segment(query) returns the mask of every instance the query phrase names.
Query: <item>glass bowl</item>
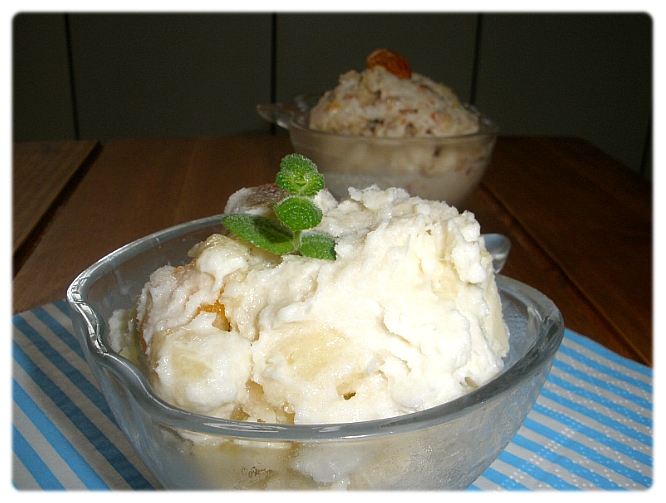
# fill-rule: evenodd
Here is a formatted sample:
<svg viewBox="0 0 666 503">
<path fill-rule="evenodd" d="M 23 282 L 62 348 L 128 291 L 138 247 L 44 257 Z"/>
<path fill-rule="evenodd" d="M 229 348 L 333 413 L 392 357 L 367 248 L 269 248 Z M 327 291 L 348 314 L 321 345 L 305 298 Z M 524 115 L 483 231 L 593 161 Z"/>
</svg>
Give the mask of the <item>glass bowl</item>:
<svg viewBox="0 0 666 503">
<path fill-rule="evenodd" d="M 197 415 L 171 406 L 156 396 L 142 371 L 112 350 L 108 344 L 109 320 L 114 310 L 131 308 L 152 271 L 164 265 L 180 266 L 190 261 L 187 253 L 193 245 L 223 229 L 217 215 L 162 230 L 118 249 L 82 272 L 67 289 L 67 301 L 77 337 L 87 360 L 120 427 L 142 460 L 166 489 L 296 489 L 333 488 L 385 490 L 390 489 L 462 489 L 470 485 L 498 456 L 520 427 L 541 390 L 563 336 L 564 325 L 557 307 L 540 292 L 507 277 L 497 276 L 505 320 L 510 330 L 510 348 L 504 371 L 489 383 L 462 397 L 424 411 L 386 419 L 343 424 L 292 425 L 242 422 Z"/>
<path fill-rule="evenodd" d="M 348 187 L 364 188 L 375 183 L 381 189 L 400 187 L 405 189 L 412 195 L 426 199 L 443 201 L 459 209 L 464 209 L 465 202 L 480 182 L 488 166 L 496 140 L 498 129 L 491 121 L 469 105 L 464 105 L 478 119 L 479 132 L 458 136 L 418 138 L 383 138 L 332 133 L 313 130 L 308 127 L 309 110 L 316 104 L 322 93 L 295 96 L 295 105 L 287 106 L 280 104 L 258 105 L 257 110 L 263 118 L 288 130 L 294 151 L 311 159 L 326 177 L 327 187 L 337 199 L 348 197 Z"/>
</svg>

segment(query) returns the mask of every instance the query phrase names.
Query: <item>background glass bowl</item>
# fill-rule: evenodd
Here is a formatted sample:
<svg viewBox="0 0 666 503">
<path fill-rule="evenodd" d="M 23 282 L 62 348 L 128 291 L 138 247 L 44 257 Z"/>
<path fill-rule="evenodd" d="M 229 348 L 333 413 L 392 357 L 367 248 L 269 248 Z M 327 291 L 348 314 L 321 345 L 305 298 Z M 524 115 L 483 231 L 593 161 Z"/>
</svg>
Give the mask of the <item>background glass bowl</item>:
<svg viewBox="0 0 666 503">
<path fill-rule="evenodd" d="M 180 266 L 190 261 L 187 253 L 193 245 L 222 230 L 219 216 L 212 216 L 160 231 L 118 249 L 82 272 L 67 289 L 67 300 L 77 338 L 117 422 L 138 455 L 165 488 L 182 489 L 311 489 L 316 488 L 383 489 L 463 489 L 470 484 L 494 461 L 520 427 L 542 387 L 563 336 L 564 325 L 557 307 L 540 292 L 507 277 L 497 276 L 505 320 L 510 330 L 510 350 L 504 371 L 492 381 L 457 400 L 420 412 L 386 419 L 344 424 L 290 425 L 237 422 L 193 414 L 171 406 L 156 396 L 147 379 L 137 367 L 113 351 L 108 344 L 109 320 L 114 310 L 131 308 L 152 271 L 164 265 Z"/>
<path fill-rule="evenodd" d="M 465 202 L 480 182 L 489 164 L 499 129 L 472 106 L 465 105 L 477 118 L 480 130 L 476 133 L 449 137 L 425 138 L 381 138 L 316 131 L 308 127 L 309 111 L 324 93 L 297 95 L 294 99 L 295 105 L 288 106 L 280 104 L 258 105 L 256 110 L 263 118 L 288 130 L 294 151 L 311 159 L 325 176 L 327 187 L 337 199 L 348 197 L 348 187 L 364 188 L 375 183 L 382 189 L 393 187 L 403 187 L 412 195 L 432 200 L 439 200 L 463 210 Z"/>
</svg>

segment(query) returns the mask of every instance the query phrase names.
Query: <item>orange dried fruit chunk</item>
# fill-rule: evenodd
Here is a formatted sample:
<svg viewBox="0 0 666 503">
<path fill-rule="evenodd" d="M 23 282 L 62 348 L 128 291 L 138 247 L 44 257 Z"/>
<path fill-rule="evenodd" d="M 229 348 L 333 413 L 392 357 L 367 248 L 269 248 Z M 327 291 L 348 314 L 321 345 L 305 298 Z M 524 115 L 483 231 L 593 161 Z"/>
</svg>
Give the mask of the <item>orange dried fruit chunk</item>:
<svg viewBox="0 0 666 503">
<path fill-rule="evenodd" d="M 402 79 L 407 79 L 411 78 L 411 68 L 407 60 L 402 56 L 396 52 L 385 49 L 378 49 L 368 56 L 366 60 L 366 67 L 369 69 L 373 68 L 377 66 L 381 66 L 391 73 Z"/>
<path fill-rule="evenodd" d="M 221 330 L 230 331 L 230 324 L 226 315 L 225 309 L 224 305 L 219 302 L 217 299 L 214 304 L 208 305 L 200 306 L 197 311 L 197 315 L 202 311 L 213 313 L 217 315 L 216 319 L 213 323 L 213 326 Z"/>
</svg>

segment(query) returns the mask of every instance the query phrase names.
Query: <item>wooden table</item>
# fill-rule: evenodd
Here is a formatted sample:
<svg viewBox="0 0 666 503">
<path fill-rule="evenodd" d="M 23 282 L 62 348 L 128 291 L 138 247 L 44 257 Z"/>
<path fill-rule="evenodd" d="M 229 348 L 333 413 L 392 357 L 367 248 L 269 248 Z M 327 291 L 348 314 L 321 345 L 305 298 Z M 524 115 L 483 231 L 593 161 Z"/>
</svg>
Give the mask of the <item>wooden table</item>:
<svg viewBox="0 0 666 503">
<path fill-rule="evenodd" d="M 567 327 L 589 337 L 621 355 L 651 366 L 652 362 L 652 216 L 651 185 L 624 166 L 581 139 L 500 137 L 486 178 L 468 202 L 468 209 L 474 212 L 484 232 L 500 232 L 510 237 L 513 247 L 504 274 L 535 287 L 551 298 L 561 310 Z M 13 280 L 13 312 L 20 312 L 64 297 L 67 286 L 83 269 L 113 250 L 137 238 L 175 224 L 221 212 L 229 195 L 240 188 L 273 181 L 281 158 L 292 151 L 287 136 L 260 136 L 252 137 L 124 140 L 109 142 L 41 234 Z"/>
<path fill-rule="evenodd" d="M 95 141 L 63 141 L 59 142 L 16 142 L 13 147 L 13 251 L 15 268 L 19 268 L 22 262 L 30 253 L 30 249 L 46 227 L 56 208 L 61 205 L 85 173 L 100 145 Z"/>
</svg>

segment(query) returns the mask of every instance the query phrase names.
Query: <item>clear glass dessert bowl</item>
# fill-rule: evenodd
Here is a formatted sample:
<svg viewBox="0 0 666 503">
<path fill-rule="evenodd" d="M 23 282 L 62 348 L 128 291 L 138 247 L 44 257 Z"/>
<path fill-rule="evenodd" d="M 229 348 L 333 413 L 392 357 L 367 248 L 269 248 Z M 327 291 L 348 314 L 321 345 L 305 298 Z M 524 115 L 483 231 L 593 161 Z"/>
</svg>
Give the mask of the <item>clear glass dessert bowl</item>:
<svg viewBox="0 0 666 503">
<path fill-rule="evenodd" d="M 181 266 L 190 261 L 187 253 L 193 245 L 222 230 L 219 215 L 179 225 L 139 239 L 106 256 L 79 275 L 67 290 L 67 299 L 75 332 L 88 362 L 117 421 L 133 448 L 165 489 L 299 489 L 332 488 L 387 490 L 392 489 L 462 489 L 468 487 L 498 456 L 518 430 L 540 392 L 562 338 L 564 327 L 559 310 L 548 298 L 532 288 L 504 276 L 497 276 L 504 316 L 510 332 L 510 349 L 503 372 L 490 382 L 453 401 L 420 412 L 385 419 L 353 423 L 300 425 L 256 423 L 220 419 L 194 414 L 169 405 L 155 394 L 142 371 L 110 348 L 108 322 L 114 310 L 131 308 L 150 274 L 163 265 Z"/>
<path fill-rule="evenodd" d="M 263 118 L 288 130 L 294 151 L 313 160 L 326 179 L 328 188 L 337 199 L 348 197 L 347 187 L 363 188 L 376 183 L 381 190 L 391 187 L 402 187 L 412 195 L 431 200 L 439 200 L 461 209 L 486 172 L 496 141 L 498 130 L 495 124 L 470 105 L 465 105 L 478 120 L 479 128 L 475 133 L 449 137 L 393 138 L 351 135 L 317 131 L 308 127 L 308 115 L 310 110 L 318 101 L 322 93 L 298 95 L 294 99 L 295 105 L 270 104 L 257 106 L 257 111 Z"/>
</svg>

